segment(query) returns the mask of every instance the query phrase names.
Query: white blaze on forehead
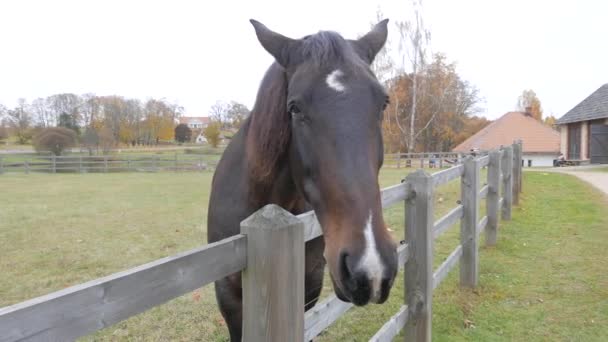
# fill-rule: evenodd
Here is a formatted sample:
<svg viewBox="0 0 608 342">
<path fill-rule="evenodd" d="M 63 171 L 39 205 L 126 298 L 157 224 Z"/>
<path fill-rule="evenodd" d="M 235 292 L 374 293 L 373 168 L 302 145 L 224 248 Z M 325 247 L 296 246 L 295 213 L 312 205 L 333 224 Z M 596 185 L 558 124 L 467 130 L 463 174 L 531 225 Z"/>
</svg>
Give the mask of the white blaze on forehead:
<svg viewBox="0 0 608 342">
<path fill-rule="evenodd" d="M 342 71 L 340 69 L 336 69 L 327 76 L 326 81 L 327 85 L 331 88 L 339 92 L 343 92 L 346 88 L 344 84 L 338 78 L 344 75 Z"/>
<path fill-rule="evenodd" d="M 372 213 L 371 210 L 364 229 L 365 245 L 365 251 L 359 263 L 359 269 L 365 271 L 368 275 L 372 283 L 371 294 L 372 301 L 379 299 L 381 288 L 381 282 L 384 271 L 384 267 L 377 248 L 372 226 Z"/>
</svg>

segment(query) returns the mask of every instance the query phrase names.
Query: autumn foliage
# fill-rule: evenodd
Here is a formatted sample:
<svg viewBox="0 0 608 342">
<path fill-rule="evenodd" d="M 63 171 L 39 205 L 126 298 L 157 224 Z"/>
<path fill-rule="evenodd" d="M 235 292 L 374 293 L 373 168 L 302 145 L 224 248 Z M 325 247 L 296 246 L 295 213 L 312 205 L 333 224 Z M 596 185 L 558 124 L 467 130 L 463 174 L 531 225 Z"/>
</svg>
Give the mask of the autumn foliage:
<svg viewBox="0 0 608 342">
<path fill-rule="evenodd" d="M 457 74 L 453 63 L 449 63 L 443 54 L 435 54 L 430 64 L 426 65 L 415 74 L 411 73 L 402 73 L 388 80 L 387 85 L 391 103 L 384 112 L 383 131 L 385 143 L 385 149 L 387 153 L 414 151 L 448 151 L 490 123 L 486 119 L 474 116 L 478 111 L 479 98 L 477 89 L 464 80 Z M 411 110 L 413 103 L 414 78 L 416 78 L 416 114 L 412 123 Z M 410 139 L 410 128 L 413 123 L 414 139 Z M 411 140 L 415 142 L 414 146 L 410 146 Z"/>
<path fill-rule="evenodd" d="M 203 134 L 207 140 L 207 141 L 212 147 L 216 147 L 219 145 L 221 132 L 221 125 L 218 121 L 214 121 L 210 123 L 209 123 L 205 129 L 204 127 Z"/>
</svg>

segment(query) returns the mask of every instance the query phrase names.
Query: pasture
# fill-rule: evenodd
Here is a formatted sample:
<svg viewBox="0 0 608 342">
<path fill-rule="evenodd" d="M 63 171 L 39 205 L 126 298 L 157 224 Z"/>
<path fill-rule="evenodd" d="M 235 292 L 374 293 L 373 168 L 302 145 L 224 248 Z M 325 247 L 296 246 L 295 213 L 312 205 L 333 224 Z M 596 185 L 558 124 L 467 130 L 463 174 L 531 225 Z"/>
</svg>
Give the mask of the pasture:
<svg viewBox="0 0 608 342">
<path fill-rule="evenodd" d="M 205 223 L 211 173 L 204 173 L 26 175 L 10 174 L 0 176 L 0 274 L 0 306 L 11 304 L 195 247 L 205 242 Z M 474 291 L 460 290 L 457 283 L 457 272 L 453 272 L 434 295 L 434 339 L 439 340 L 518 340 L 526 338 L 536 340 L 599 340 L 608 334 L 608 302 L 608 278 L 600 267 L 608 262 L 603 244 L 608 237 L 608 217 L 602 214 L 608 204 L 595 190 L 568 175 L 533 173 L 526 173 L 521 206 L 514 209 L 512 222 L 502 222 L 497 248 L 482 248 L 480 287 Z M 212 287 L 206 287 L 104 330 L 84 340 L 179 340 L 223 341 L 227 339 L 227 331 L 216 308 Z M 353 309 L 318 339 L 322 341 L 349 340 L 366 341 L 403 303 L 403 285 L 398 281 L 387 305 Z M 449 183 L 436 193 L 436 217 L 440 216 L 454 205 L 459 196 L 458 183 Z M 454 229 L 441 236 L 436 245 L 436 262 L 440 263 L 457 244 L 458 230 Z M 385 211 L 385 219 L 399 241 L 403 235 L 403 207 L 397 206 Z M 397 183 L 405 174 L 406 170 L 384 169 L 381 174 L 381 187 Z"/>
</svg>

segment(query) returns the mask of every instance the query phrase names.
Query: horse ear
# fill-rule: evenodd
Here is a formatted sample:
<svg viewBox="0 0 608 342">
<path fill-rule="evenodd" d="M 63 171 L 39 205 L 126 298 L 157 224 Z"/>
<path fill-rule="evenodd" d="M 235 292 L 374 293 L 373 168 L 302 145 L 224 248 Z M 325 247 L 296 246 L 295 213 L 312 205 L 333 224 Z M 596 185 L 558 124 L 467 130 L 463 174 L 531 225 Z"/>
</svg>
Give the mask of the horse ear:
<svg viewBox="0 0 608 342">
<path fill-rule="evenodd" d="M 266 51 L 271 54 L 282 67 L 287 68 L 290 64 L 290 54 L 297 42 L 297 40 L 286 37 L 269 29 L 261 23 L 253 19 L 249 19 L 254 28 L 259 41 Z"/>
<path fill-rule="evenodd" d="M 386 41 L 388 33 L 387 25 L 389 20 L 388 19 L 384 19 L 374 26 L 371 31 L 366 34 L 362 37 L 357 40 L 351 41 L 354 44 L 356 52 L 360 55 L 360 57 L 366 61 L 371 64 L 377 54 L 382 48 Z"/>
</svg>

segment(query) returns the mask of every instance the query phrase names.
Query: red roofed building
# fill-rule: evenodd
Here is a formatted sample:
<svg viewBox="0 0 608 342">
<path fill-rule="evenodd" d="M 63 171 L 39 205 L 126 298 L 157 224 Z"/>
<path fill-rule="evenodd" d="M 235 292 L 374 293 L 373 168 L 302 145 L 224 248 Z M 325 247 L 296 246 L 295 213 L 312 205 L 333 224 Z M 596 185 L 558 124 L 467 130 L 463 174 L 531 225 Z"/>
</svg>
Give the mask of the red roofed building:
<svg viewBox="0 0 608 342">
<path fill-rule="evenodd" d="M 180 117 L 179 119 L 179 123 L 182 124 L 187 124 L 189 128 L 194 129 L 201 129 L 206 128 L 210 121 L 210 117 Z"/>
<path fill-rule="evenodd" d="M 531 117 L 530 115 L 523 112 L 509 112 L 493 122 L 454 148 L 452 151 L 466 153 L 472 150 L 490 150 L 505 146 L 511 145 L 515 140 L 522 140 L 523 144 L 523 157 L 525 166 L 553 166 L 553 161 L 559 156 L 560 150 L 560 136 L 559 132 Z"/>
</svg>

